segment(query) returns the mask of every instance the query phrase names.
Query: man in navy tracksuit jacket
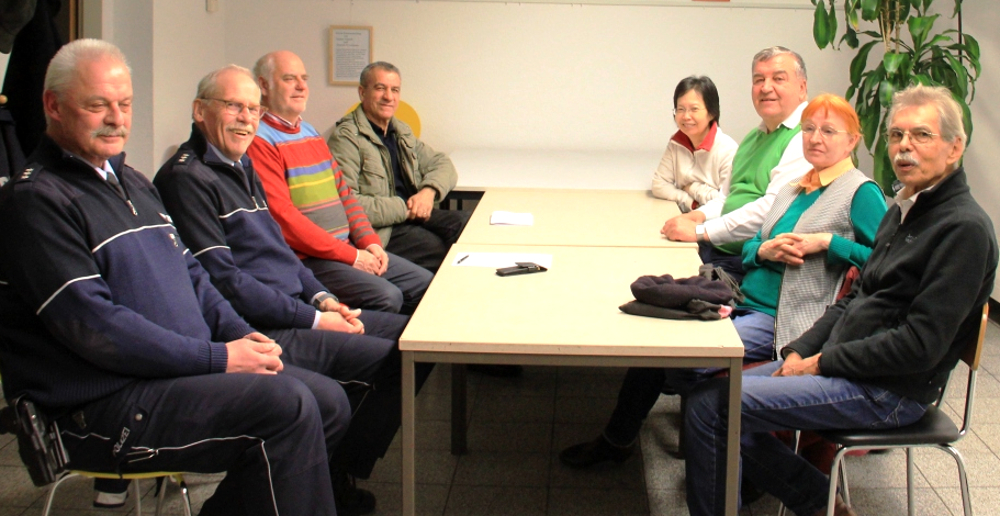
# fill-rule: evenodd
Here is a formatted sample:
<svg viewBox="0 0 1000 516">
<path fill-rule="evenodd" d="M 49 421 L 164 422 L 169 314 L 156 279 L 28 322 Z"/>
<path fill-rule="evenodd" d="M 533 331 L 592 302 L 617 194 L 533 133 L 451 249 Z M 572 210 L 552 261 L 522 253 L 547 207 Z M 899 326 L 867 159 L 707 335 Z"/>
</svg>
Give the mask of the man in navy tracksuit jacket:
<svg viewBox="0 0 1000 516">
<path fill-rule="evenodd" d="M 246 319 L 283 346 L 283 361 L 322 373 L 344 383 L 356 411 L 349 430 L 331 462 L 338 511 L 360 514 L 373 510 L 374 496 L 349 487 L 346 474 L 368 479 L 376 461 L 385 454 L 400 423 L 401 367 L 397 341 L 409 317 L 369 310 L 357 317 L 330 294 L 288 246 L 268 210 L 266 195 L 249 159 L 244 153 L 254 136 L 259 118 L 260 92 L 247 70 L 232 65 L 212 73 L 200 84 L 193 115 L 195 122 L 190 139 L 162 166 L 154 181 L 183 239 L 209 273 L 215 286 Z M 421 381 L 431 369 L 424 367 Z"/>
<path fill-rule="evenodd" d="M 336 514 L 328 471 L 328 453 L 345 435 L 351 412 L 347 396 L 338 383 L 322 375 L 282 363 L 278 345 L 246 324 L 211 284 L 208 276 L 181 241 L 150 182 L 125 164 L 122 150 L 130 129 L 132 93 L 130 74 L 123 54 L 110 43 L 80 39 L 63 47 L 48 68 L 44 98 L 48 132 L 29 160 L 30 166 L 0 190 L 0 358 L 6 399 L 27 395 L 58 421 L 72 468 L 125 473 L 170 470 L 229 473 L 203 507 L 202 514 L 239 512 L 253 515 Z"/>
</svg>

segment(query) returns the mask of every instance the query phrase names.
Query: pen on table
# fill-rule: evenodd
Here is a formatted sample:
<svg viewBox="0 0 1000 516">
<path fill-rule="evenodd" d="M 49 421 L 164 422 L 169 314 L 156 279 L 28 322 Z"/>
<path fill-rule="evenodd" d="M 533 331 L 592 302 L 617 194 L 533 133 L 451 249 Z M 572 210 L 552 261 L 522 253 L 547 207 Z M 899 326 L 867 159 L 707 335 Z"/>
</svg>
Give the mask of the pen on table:
<svg viewBox="0 0 1000 516">
<path fill-rule="evenodd" d="M 467 259 L 470 255 L 467 254 L 459 259 L 459 260 L 455 263 L 460 264 Z"/>
</svg>

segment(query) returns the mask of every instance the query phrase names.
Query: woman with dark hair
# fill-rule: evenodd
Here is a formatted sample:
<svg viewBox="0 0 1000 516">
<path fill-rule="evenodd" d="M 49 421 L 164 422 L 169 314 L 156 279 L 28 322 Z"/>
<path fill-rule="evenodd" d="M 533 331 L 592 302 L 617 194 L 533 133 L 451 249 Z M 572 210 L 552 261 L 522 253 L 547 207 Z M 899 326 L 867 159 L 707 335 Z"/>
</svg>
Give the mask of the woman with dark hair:
<svg viewBox="0 0 1000 516">
<path fill-rule="evenodd" d="M 710 78 L 691 76 L 684 79 L 676 86 L 673 97 L 674 117 L 678 130 L 671 138 L 652 180 L 652 191 L 654 196 L 676 202 L 681 211 L 685 213 L 719 196 L 723 184 L 731 174 L 732 162 L 738 146 L 734 140 L 719 129 L 720 108 L 717 88 Z"/>
</svg>

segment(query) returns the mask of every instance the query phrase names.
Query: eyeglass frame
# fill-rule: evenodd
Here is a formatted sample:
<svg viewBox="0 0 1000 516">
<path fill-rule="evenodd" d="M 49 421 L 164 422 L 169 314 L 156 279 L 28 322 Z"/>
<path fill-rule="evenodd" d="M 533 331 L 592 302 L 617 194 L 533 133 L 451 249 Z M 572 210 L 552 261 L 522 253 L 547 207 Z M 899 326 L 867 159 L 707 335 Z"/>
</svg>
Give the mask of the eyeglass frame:
<svg viewBox="0 0 1000 516">
<path fill-rule="evenodd" d="M 691 116 L 695 116 L 699 113 L 703 111 L 708 112 L 707 108 L 699 107 L 696 106 L 689 109 L 685 108 L 673 108 L 672 112 L 675 117 L 679 115 L 683 116 L 686 114 L 690 114 Z M 680 110 L 680 113 L 677 112 Z"/>
<path fill-rule="evenodd" d="M 810 130 L 805 124 L 801 124 L 801 132 L 805 135 L 810 135 L 818 130 L 822 139 L 828 141 L 838 134 L 841 133 L 849 133 L 849 130 L 840 130 L 827 126 L 822 127 L 814 124 Z M 827 134 L 827 131 L 831 131 L 833 134 Z"/>
<path fill-rule="evenodd" d="M 898 128 L 889 128 L 884 135 L 887 143 L 897 145 L 901 143 L 904 136 L 909 136 L 910 141 L 916 144 L 923 145 L 930 143 L 934 138 L 941 136 L 940 134 L 931 132 L 922 128 L 918 128 L 915 130 L 924 133 L 924 135 L 917 135 L 909 130 L 902 130 Z M 900 132 L 898 141 L 893 142 L 893 132 Z M 926 138 L 922 142 L 920 138 Z"/>
<path fill-rule="evenodd" d="M 202 97 L 198 100 L 212 100 L 220 102 L 224 104 L 224 108 L 231 116 L 239 116 L 245 109 L 250 116 L 259 119 L 267 111 L 266 107 L 262 105 L 252 106 L 239 102 L 216 98 Z M 257 109 L 258 113 L 254 114 L 253 109 Z M 234 111 L 232 111 L 238 107 L 238 111 Z"/>
</svg>

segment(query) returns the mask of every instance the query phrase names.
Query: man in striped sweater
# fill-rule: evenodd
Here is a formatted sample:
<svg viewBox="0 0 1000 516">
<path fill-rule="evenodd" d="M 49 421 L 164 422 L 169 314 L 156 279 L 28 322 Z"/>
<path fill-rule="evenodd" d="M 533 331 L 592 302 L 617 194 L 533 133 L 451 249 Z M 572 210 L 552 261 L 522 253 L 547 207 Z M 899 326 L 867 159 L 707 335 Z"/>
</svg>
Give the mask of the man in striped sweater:
<svg viewBox="0 0 1000 516">
<path fill-rule="evenodd" d="M 286 241 L 321 282 L 348 305 L 382 311 L 412 313 L 433 276 L 429 271 L 384 250 L 380 239 L 373 229 L 364 210 L 343 178 L 340 168 L 316 129 L 302 119 L 309 95 L 308 76 L 301 58 L 289 51 L 276 51 L 261 57 L 253 69 L 262 93 L 262 104 L 269 109 L 263 116 L 256 136 L 247 153 L 253 161 L 270 203 L 270 212 L 280 226 Z"/>
</svg>

